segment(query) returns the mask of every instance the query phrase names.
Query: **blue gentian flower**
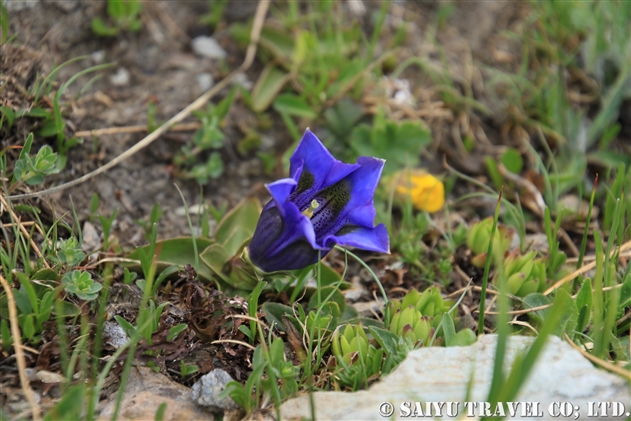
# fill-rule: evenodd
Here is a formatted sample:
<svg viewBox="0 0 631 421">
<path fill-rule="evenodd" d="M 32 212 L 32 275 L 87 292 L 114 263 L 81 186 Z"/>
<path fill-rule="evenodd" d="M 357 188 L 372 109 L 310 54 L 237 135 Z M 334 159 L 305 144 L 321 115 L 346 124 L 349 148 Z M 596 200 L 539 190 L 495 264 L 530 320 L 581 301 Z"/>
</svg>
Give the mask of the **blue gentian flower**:
<svg viewBox="0 0 631 421">
<path fill-rule="evenodd" d="M 290 160 L 290 177 L 265 185 L 273 198 L 263 209 L 254 234 L 249 245 L 249 256 L 251 261 L 265 272 L 300 269 L 317 262 L 319 255 L 323 257 L 337 244 L 371 251 L 389 253 L 389 236 L 384 224 L 374 225 L 375 212 L 373 197 L 385 160 L 369 157 L 359 157 L 356 164 L 346 164 L 336 160 L 313 133 L 308 128 Z"/>
</svg>

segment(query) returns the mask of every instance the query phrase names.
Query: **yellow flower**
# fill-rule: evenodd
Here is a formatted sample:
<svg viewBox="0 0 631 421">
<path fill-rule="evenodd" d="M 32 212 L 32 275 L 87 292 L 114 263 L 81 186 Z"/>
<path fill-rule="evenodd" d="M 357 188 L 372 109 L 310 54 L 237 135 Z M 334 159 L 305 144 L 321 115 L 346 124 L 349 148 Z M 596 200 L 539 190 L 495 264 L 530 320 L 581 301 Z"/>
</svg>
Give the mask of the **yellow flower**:
<svg viewBox="0 0 631 421">
<path fill-rule="evenodd" d="M 392 176 L 392 183 L 396 183 L 396 193 L 403 201 L 409 198 L 416 209 L 433 213 L 439 211 L 443 206 L 445 201 L 444 192 L 444 184 L 437 178 L 423 170 L 419 169 L 415 169 L 409 170 L 405 169 L 399 171 Z"/>
</svg>

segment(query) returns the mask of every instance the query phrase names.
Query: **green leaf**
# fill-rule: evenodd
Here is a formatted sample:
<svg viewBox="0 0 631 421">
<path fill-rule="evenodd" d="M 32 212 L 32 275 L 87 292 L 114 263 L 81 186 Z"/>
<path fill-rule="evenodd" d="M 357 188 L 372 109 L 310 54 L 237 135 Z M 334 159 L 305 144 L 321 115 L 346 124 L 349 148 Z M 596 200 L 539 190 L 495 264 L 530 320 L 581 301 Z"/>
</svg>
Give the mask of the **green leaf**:
<svg viewBox="0 0 631 421">
<path fill-rule="evenodd" d="M 169 332 L 167 336 L 167 341 L 171 341 L 179 334 L 184 331 L 189 327 L 186 323 L 181 323 L 169 329 Z"/>
<path fill-rule="evenodd" d="M 631 273 L 627 273 L 627 275 L 622 285 L 620 295 L 620 300 L 619 309 L 623 309 L 626 307 L 631 306 Z M 591 297 L 591 287 L 590 289 L 590 299 Z M 577 305 L 578 303 L 578 296 L 577 298 Z M 591 298 L 590 300 L 590 306 L 591 304 Z"/>
<path fill-rule="evenodd" d="M 218 152 L 213 152 L 209 158 L 207 163 L 206 170 L 208 175 L 211 179 L 215 179 L 219 177 L 223 174 L 224 169 L 223 162 L 221 156 Z"/>
<path fill-rule="evenodd" d="M 28 314 L 32 312 L 32 308 L 28 298 L 27 294 L 20 291 L 14 288 L 12 290 L 16 306 L 20 312 L 24 314 Z"/>
<path fill-rule="evenodd" d="M 61 312 L 62 312 L 61 316 L 68 317 L 72 317 L 76 316 L 80 314 L 80 309 L 73 304 L 67 301 L 61 301 L 57 304 L 61 307 Z M 53 313 L 57 314 L 57 308 L 56 305 L 53 309 Z"/>
<path fill-rule="evenodd" d="M 220 121 L 224 119 L 227 115 L 236 97 L 236 94 L 239 88 L 238 86 L 234 86 L 230 91 L 229 94 L 216 105 L 213 111 L 213 113 Z"/>
<path fill-rule="evenodd" d="M 214 237 L 217 242 L 223 245 L 224 249 L 228 256 L 233 256 L 246 239 L 250 238 L 254 233 L 261 211 L 261 205 L 259 200 L 254 198 L 247 198 L 242 201 L 224 216 L 219 222 L 215 231 Z"/>
<path fill-rule="evenodd" d="M 458 332 L 452 339 L 450 346 L 469 346 L 473 344 L 477 341 L 477 337 L 475 333 L 470 328 L 465 328 Z"/>
<path fill-rule="evenodd" d="M 525 309 L 538 307 L 541 306 L 551 304 L 552 302 L 548 297 L 540 293 L 534 293 L 525 297 L 523 301 Z M 542 322 L 545 318 L 545 316 L 549 309 L 542 309 L 544 310 L 539 310 L 533 313 L 528 314 L 539 322 Z"/>
<path fill-rule="evenodd" d="M 450 313 L 446 312 L 443 316 L 443 329 L 445 337 L 445 342 L 446 346 L 453 346 L 453 341 L 456 335 L 454 323 Z"/>
<path fill-rule="evenodd" d="M 85 399 L 85 384 L 79 383 L 78 385 L 69 387 L 63 394 L 60 400 L 46 415 L 44 421 L 69 420 L 73 419 L 76 420 L 85 418 L 84 407 L 83 403 Z"/>
<path fill-rule="evenodd" d="M 41 118 L 49 120 L 53 120 L 53 115 L 47 110 L 40 107 L 34 107 L 29 110 L 21 110 L 17 112 L 17 117 L 25 116 L 37 118 Z M 30 153 L 30 149 L 26 153 Z"/>
<path fill-rule="evenodd" d="M 293 317 L 293 308 L 283 304 L 268 301 L 263 303 L 260 307 L 260 309 L 264 314 L 267 321 L 270 326 L 273 324 L 281 331 L 286 331 L 287 329 L 283 321 L 283 316 L 288 317 Z"/>
<path fill-rule="evenodd" d="M 259 44 L 263 49 L 267 50 L 278 59 L 289 63 L 294 55 L 294 36 L 280 29 L 268 26 L 265 26 L 261 32 Z"/>
<path fill-rule="evenodd" d="M 13 338 L 11 334 L 8 321 L 8 317 L 4 317 L 0 321 L 0 337 L 2 340 L 2 348 L 5 352 L 9 351 L 13 344 Z"/>
<path fill-rule="evenodd" d="M 255 112 L 261 112 L 266 110 L 270 105 L 289 79 L 290 75 L 272 64 L 268 64 L 262 72 L 252 92 L 252 107 Z"/>
<path fill-rule="evenodd" d="M 23 273 L 19 272 L 15 272 L 15 274 L 22 287 L 25 292 L 30 304 L 31 310 L 33 313 L 38 314 L 39 312 L 39 304 L 35 290 L 30 280 Z"/>
<path fill-rule="evenodd" d="M 344 312 L 346 306 L 346 302 L 344 297 L 336 286 L 327 286 L 321 288 L 318 290 L 314 288 L 308 288 L 305 294 L 305 298 L 308 298 L 309 300 L 308 308 L 318 308 L 318 299 L 321 298 L 322 302 L 335 302 L 339 306 L 340 314 Z"/>
<path fill-rule="evenodd" d="M 332 107 L 328 108 L 324 113 L 325 120 L 327 121 L 327 126 L 339 139 L 343 139 L 347 137 L 357 122 L 360 120 L 364 113 L 364 108 L 360 105 L 347 98 L 343 98 Z"/>
<path fill-rule="evenodd" d="M 499 191 L 504 183 L 504 179 L 499 170 L 496 162 L 493 157 L 487 156 L 484 160 L 488 174 L 491 179 L 496 190 Z"/>
<path fill-rule="evenodd" d="M 157 265 L 158 272 L 160 272 L 171 266 L 176 265 L 182 266 L 186 264 L 194 265 L 195 259 L 192 237 L 180 237 L 172 239 L 159 241 L 156 243 Z M 208 283 L 212 277 L 212 273 L 209 268 L 203 265 L 196 269 L 200 280 Z M 215 242 L 212 239 L 203 238 L 195 238 L 198 250 L 202 250 Z M 139 248 L 128 256 L 127 258 L 139 260 L 139 250 L 142 250 L 148 254 L 150 246 L 145 246 Z M 131 264 L 130 268 L 137 271 L 141 269 L 139 264 Z"/>
<path fill-rule="evenodd" d="M 575 329 L 578 316 L 578 312 L 576 303 L 568 291 L 564 289 L 558 289 L 554 301 L 554 305 L 558 307 L 558 311 L 561 313 L 559 322 L 557 324 L 555 329 L 553 329 L 551 333 L 558 336 L 563 337 L 563 333 L 567 331 L 571 331 Z"/>
<path fill-rule="evenodd" d="M 107 25 L 102 19 L 98 17 L 94 17 L 91 22 L 92 30 L 95 34 L 102 36 L 111 37 L 116 36 L 120 32 L 120 28 Z"/>
<path fill-rule="evenodd" d="M 167 402 L 162 402 L 158 407 L 158 408 L 154 417 L 154 421 L 164 421 L 167 407 Z M 184 363 L 183 360 L 182 363 Z"/>
<path fill-rule="evenodd" d="M 507 170 L 515 174 L 520 174 L 522 170 L 523 166 L 523 159 L 519 151 L 513 148 L 509 148 L 504 153 L 501 158 L 501 163 L 505 166 Z"/>
<path fill-rule="evenodd" d="M 33 140 L 34 138 L 33 133 L 29 133 L 29 134 L 26 139 L 25 142 L 24 146 L 20 152 L 19 157 L 19 159 L 26 158 L 27 158 L 30 152 L 32 145 Z"/>
<path fill-rule="evenodd" d="M 115 19 L 119 19 L 125 15 L 126 7 L 126 0 L 124 4 L 123 0 L 108 0 L 107 12 L 109 16 Z"/>
<path fill-rule="evenodd" d="M 591 279 L 586 279 L 581 286 L 576 298 L 576 306 L 578 310 L 578 315 L 576 331 L 583 332 L 590 320 L 591 316 L 591 311 L 593 300 Z"/>
<path fill-rule="evenodd" d="M 405 121 L 401 123 L 386 120 L 383 116 L 377 115 L 373 126 L 362 124 L 354 128 L 350 136 L 350 144 L 358 156 L 370 156 L 385 159 L 384 174 L 391 174 L 402 168 L 409 168 L 417 166 L 420 161 L 420 152 L 431 142 L 431 133 L 422 121 Z"/>
<path fill-rule="evenodd" d="M 317 115 L 303 98 L 291 93 L 278 95 L 273 105 L 274 109 L 280 113 L 288 113 L 286 114 L 311 119 L 315 119 Z"/>
<path fill-rule="evenodd" d="M 385 349 L 387 353 L 394 356 L 397 352 L 399 337 L 395 334 L 385 329 L 377 327 L 372 326 L 368 326 L 368 330 L 370 331 L 377 341 L 381 347 L 381 348 Z"/>
<path fill-rule="evenodd" d="M 27 315 L 22 315 L 24 316 L 23 321 L 21 324 L 22 330 L 22 335 L 26 338 L 30 340 L 34 338 L 35 332 L 35 322 L 33 314 L 25 314 Z"/>
<path fill-rule="evenodd" d="M 10 130 L 13 124 L 15 117 L 15 112 L 8 106 L 1 106 L 0 109 L 1 114 L 2 112 L 2 116 L 0 119 L 0 129 L 1 129 L 5 119 L 6 119 L 7 126 L 9 130 Z"/>
<path fill-rule="evenodd" d="M 258 282 L 257 278 L 249 270 L 250 268 L 240 257 L 229 254 L 221 244 L 215 243 L 206 248 L 200 255 L 202 262 L 222 281 L 234 289 L 250 291 L 255 288 Z M 231 295 L 219 281 L 217 285 L 219 289 Z"/>
<path fill-rule="evenodd" d="M 115 319 L 119 325 L 127 335 L 128 337 L 132 338 L 135 332 L 136 332 L 136 328 L 130 323 L 119 315 L 115 315 L 114 317 Z"/>
</svg>

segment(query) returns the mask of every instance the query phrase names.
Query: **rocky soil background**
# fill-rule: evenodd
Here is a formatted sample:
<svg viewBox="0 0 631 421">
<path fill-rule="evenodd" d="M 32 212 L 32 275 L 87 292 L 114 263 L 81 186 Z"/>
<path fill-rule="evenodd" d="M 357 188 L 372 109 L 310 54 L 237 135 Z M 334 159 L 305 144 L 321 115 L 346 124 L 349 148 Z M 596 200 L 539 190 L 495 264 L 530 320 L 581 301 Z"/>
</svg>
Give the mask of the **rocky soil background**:
<svg viewBox="0 0 631 421">
<path fill-rule="evenodd" d="M 231 23 L 246 23 L 255 14 L 256 1 L 229 1 L 220 23 L 213 28 L 199 18 L 211 12 L 212 2 L 155 1 L 143 3 L 141 30 L 110 37 L 97 36 L 91 26 L 93 17 L 106 17 L 106 1 L 4 0 L 14 41 L 0 46 L 0 74 L 19 83 L 5 83 L 0 100 L 16 108 L 28 106 L 28 99 L 15 85 L 27 87 L 62 63 L 57 78 L 59 85 L 90 66 L 113 63 L 97 77 L 83 75 L 65 91 L 71 106 L 65 116 L 65 134 L 82 134 L 83 142 L 69 149 L 65 170 L 46 179 L 45 187 L 71 181 L 116 158 L 147 135 L 141 127 L 168 120 L 242 64 L 246 49 L 228 33 Z M 185 178 L 173 159 L 199 128 L 199 120 L 192 115 L 183 122 L 183 130 L 172 130 L 129 159 L 104 174 L 77 186 L 31 202 L 44 210 L 42 217 L 49 223 L 62 216 L 72 226 L 75 211 L 88 248 L 99 248 L 102 232 L 92 220 L 94 194 L 99 197 L 98 215 L 110 215 L 117 209 L 112 235 L 126 252 L 147 242 L 146 230 L 139 221 L 147 221 L 156 203 L 164 212 L 158 225 L 158 238 L 165 239 L 190 234 L 181 194 L 191 210 L 202 202 L 228 210 L 247 197 L 269 200 L 263 184 L 285 176 L 280 156 L 295 142 L 279 115 L 271 109 L 262 119 L 242 101 L 235 102 L 223 122 L 224 145 L 219 151 L 225 167 L 221 176 L 202 185 Z M 426 121 L 432 132 L 432 143 L 422 155 L 422 166 L 434 172 L 444 171 L 443 162 L 489 185 L 483 158 L 508 146 L 522 147 L 510 131 L 511 120 L 494 98 L 487 98 L 485 87 L 491 77 L 482 68 L 514 70 L 520 60 L 519 40 L 506 36 L 507 31 L 521 32 L 531 9 L 526 2 L 438 2 L 393 1 L 385 19 L 384 40 L 377 43 L 375 56 L 382 54 L 404 20 L 407 24 L 407 36 L 398 58 L 423 57 L 429 63 L 448 66 L 452 75 L 458 75 L 472 91 L 475 97 L 490 113 L 458 113 L 436 100 L 433 81 L 417 67 L 411 65 L 398 76 L 408 84 L 404 90 L 427 110 Z M 168 402 L 165 419 L 212 419 L 223 412 L 223 419 L 238 419 L 242 415 L 234 401 L 218 398 L 218 393 L 232 377 L 243 382 L 251 365 L 244 347 L 220 352 L 196 339 L 186 344 L 197 351 L 184 359 L 201 367 L 201 374 L 182 382 L 175 365 L 159 362 L 160 374 L 140 364 L 132 369 L 119 414 L 122 419 L 154 419 L 156 401 Z M 385 381 L 355 395 L 320 391 L 314 396 L 322 409 L 317 419 L 382 419 L 378 411 L 381 400 L 414 400 L 408 389 L 421 391 L 436 401 L 458 400 L 469 373 L 458 373 L 462 361 L 476 360 L 475 371 L 488 373 L 495 345 L 494 335 L 486 335 L 477 344 L 466 348 L 443 348 L 429 356 L 430 349 L 417 350 Z M 551 402 L 549 395 L 559 399 L 614 399 L 625 401 L 630 389 L 620 378 L 592 367 L 578 352 L 556 338 L 546 350 L 545 365 L 537 366 L 535 378 L 551 380 L 528 382 L 520 400 Z M 347 275 L 353 286 L 345 295 L 363 315 L 379 311 L 376 287 L 367 272 L 355 263 L 350 263 Z M 400 297 L 406 289 L 432 284 L 411 276 L 401 262 L 389 257 L 368 262 L 379 269 L 388 292 Z M 437 218 L 437 226 L 494 214 L 495 200 L 477 197 L 453 204 L 454 214 Z M 59 400 L 59 376 L 46 370 L 34 371 L 35 362 L 45 357 L 31 357 L 29 374 L 41 393 L 39 404 L 46 410 Z M 16 373 L 3 380 L 2 405 L 9 417 L 29 417 L 29 406 L 19 389 Z M 343 1 L 341 8 L 360 22 L 367 35 L 375 26 L 374 18 L 382 3 L 370 1 Z M 17 119 L 11 130 L 0 126 L 0 148 L 23 144 L 28 133 L 40 128 L 36 119 Z M 132 286 L 113 285 L 112 302 L 117 315 L 135 314 L 141 293 Z M 121 368 L 108 377 L 98 409 L 102 420 L 114 415 Z M 619 112 L 620 133 L 613 147 L 623 151 L 631 133 L 631 100 L 624 101 Z M 285 402 L 282 411 L 291 420 L 310 416 L 305 396 Z M 259 59 L 232 83 L 251 89 L 265 66 Z M 553 372 L 583 385 L 588 380 L 600 388 L 568 391 L 548 375 Z M 470 311 L 480 302 L 478 293 L 468 296 L 459 310 L 464 323 L 476 327 Z M 109 320 L 106 347 L 115 350 L 126 337 L 118 325 Z M 471 154 L 462 154 L 462 129 L 486 140 Z M 449 275 L 456 279 L 448 293 L 465 286 L 468 276 L 480 278 L 482 272 L 463 263 L 466 274 Z M 446 383 L 443 375 L 425 378 L 419 384 L 408 376 L 428 370 L 430 366 L 454 375 Z M 254 127 L 262 138 L 257 150 L 244 150 L 240 146 Z M 467 183 L 457 183 L 451 191 L 450 202 L 473 191 Z M 510 344 L 509 361 L 530 341 L 520 337 Z M 173 299 L 180 293 L 195 301 L 195 291 L 167 291 L 162 298 Z M 327 262 L 339 269 L 345 260 L 341 253 L 332 252 Z M 546 239 L 539 226 L 530 223 L 531 241 Z M 427 34 L 437 27 L 446 6 L 451 13 L 439 26 L 434 43 Z M 56 147 L 55 138 L 37 138 L 34 152 L 46 143 Z M 260 160 L 259 152 L 278 157 L 271 167 Z M 580 235 L 579 230 L 563 240 L 567 250 Z M 257 412 L 254 417 L 274 419 L 274 411 Z M 440 234 L 435 230 L 424 241 L 435 245 Z M 228 94 L 230 86 L 210 100 L 215 104 Z M 101 129 L 112 132 L 91 136 L 85 132 Z M 479 390 L 488 387 L 490 375 L 482 378 Z M 174 359 L 183 351 L 173 347 L 168 355 Z M 267 19 L 274 19 L 274 9 L 282 4 L 274 2 Z M 116 256 L 111 248 L 100 257 Z M 454 256 L 454 261 L 463 262 L 468 256 Z M 13 193 L 36 191 L 33 186 Z M 173 309 L 173 320 L 181 316 Z"/>
</svg>

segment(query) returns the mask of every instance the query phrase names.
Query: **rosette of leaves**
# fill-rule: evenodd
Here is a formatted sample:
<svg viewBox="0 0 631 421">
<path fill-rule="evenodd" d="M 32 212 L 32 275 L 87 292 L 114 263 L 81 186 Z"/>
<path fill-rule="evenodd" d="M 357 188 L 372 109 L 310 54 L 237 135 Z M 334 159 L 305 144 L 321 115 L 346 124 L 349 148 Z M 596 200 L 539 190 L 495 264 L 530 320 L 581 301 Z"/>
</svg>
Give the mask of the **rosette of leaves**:
<svg viewBox="0 0 631 421">
<path fill-rule="evenodd" d="M 96 299 L 100 290 L 102 289 L 102 285 L 93 280 L 89 272 L 75 270 L 65 274 L 62 279 L 62 283 L 66 291 L 77 296 L 79 298 L 88 301 Z"/>
<path fill-rule="evenodd" d="M 544 263 L 541 259 L 535 260 L 536 251 L 532 251 L 523 256 L 516 253 L 509 255 L 505 260 L 503 264 L 501 273 L 497 273 L 493 279 L 493 283 L 497 285 L 501 276 L 503 276 L 507 284 L 507 292 L 520 297 L 524 297 L 530 294 L 544 291 L 546 284 L 546 267 Z"/>
<path fill-rule="evenodd" d="M 37 154 L 33 157 L 29 155 L 33 141 L 33 135 L 31 132 L 26 139 L 25 144 L 20 153 L 19 158 L 15 163 L 13 174 L 15 181 L 24 183 L 28 185 L 35 185 L 43 182 L 46 176 L 59 172 L 57 165 L 58 154 L 54 152 L 50 146 L 46 145 L 40 148 Z"/>
<path fill-rule="evenodd" d="M 411 306 L 423 315 L 432 317 L 440 315 L 449 310 L 451 303 L 444 301 L 437 287 L 430 287 L 421 294 L 414 287 L 400 300 L 394 299 L 388 302 L 390 308 L 391 314 L 393 314 L 400 309 L 404 309 Z"/>
<path fill-rule="evenodd" d="M 410 349 L 422 345 L 428 345 L 434 335 L 434 331 L 438 331 L 439 339 L 447 346 L 465 346 L 474 343 L 476 339 L 475 333 L 470 328 L 464 328 L 456 332 L 457 319 L 455 324 L 454 320 L 448 312 L 454 302 L 443 300 L 438 287 L 431 287 L 421 294 L 415 289 L 411 289 L 401 300 L 393 299 L 388 304 L 392 317 L 388 330 L 403 338 L 410 338 L 411 344 Z M 425 339 L 425 330 L 427 321 L 431 328 L 431 334 Z M 423 324 L 415 321 L 419 318 L 424 319 Z M 410 309 L 414 309 L 420 314 L 412 313 Z"/>
<path fill-rule="evenodd" d="M 382 349 L 377 349 L 369 340 L 361 325 L 355 325 L 347 324 L 343 330 L 341 328 L 336 331 L 333 337 L 332 344 L 332 351 L 336 359 L 337 365 L 340 370 L 337 374 L 337 378 L 341 384 L 348 386 L 355 390 L 367 384 L 370 379 L 380 373 L 383 360 L 384 352 Z"/>
<path fill-rule="evenodd" d="M 425 346 L 429 345 L 433 332 L 429 316 L 424 316 L 412 306 L 397 309 L 393 315 L 388 330 L 405 340 L 409 340 L 415 347 L 420 346 Z"/>
<path fill-rule="evenodd" d="M 78 240 L 74 237 L 67 238 L 69 239 L 59 241 L 57 249 L 57 257 L 61 262 L 66 264 L 71 267 L 78 264 L 84 260 L 86 254 L 81 251 L 81 246 L 78 242 Z"/>
<path fill-rule="evenodd" d="M 471 226 L 467 237 L 467 247 L 472 251 L 473 255 L 471 262 L 474 266 L 480 268 L 484 267 L 485 262 L 492 230 L 493 218 L 489 218 L 479 221 Z M 510 248 L 514 232 L 506 227 L 498 224 L 493 240 L 492 257 L 492 264 L 497 265 L 500 260 L 503 259 L 506 253 Z"/>
</svg>

